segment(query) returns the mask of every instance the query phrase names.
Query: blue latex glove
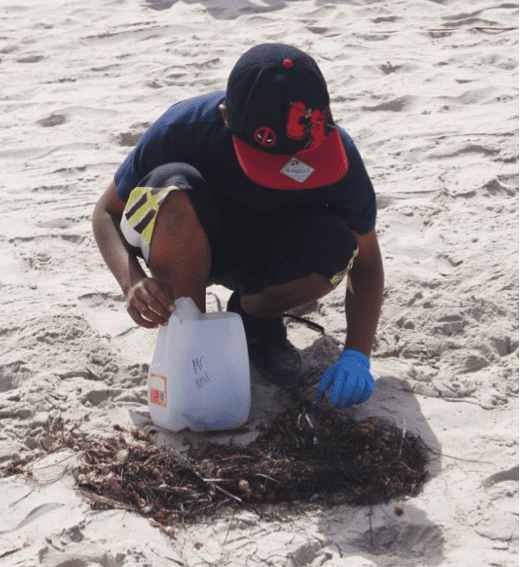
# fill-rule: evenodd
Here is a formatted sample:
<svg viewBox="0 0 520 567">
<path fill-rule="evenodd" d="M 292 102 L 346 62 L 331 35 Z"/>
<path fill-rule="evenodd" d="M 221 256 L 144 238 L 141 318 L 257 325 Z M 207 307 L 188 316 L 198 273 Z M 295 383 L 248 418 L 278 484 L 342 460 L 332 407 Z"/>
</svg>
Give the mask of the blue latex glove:
<svg viewBox="0 0 520 567">
<path fill-rule="evenodd" d="M 322 378 L 315 397 L 317 401 L 322 401 L 326 393 L 330 388 L 329 400 L 336 408 L 340 409 L 345 407 L 349 408 L 356 404 L 360 404 L 368 400 L 374 391 L 375 386 L 375 382 L 369 371 L 370 367 L 370 362 L 367 356 L 356 350 L 352 349 L 346 349 L 335 363 L 323 373 Z"/>
</svg>

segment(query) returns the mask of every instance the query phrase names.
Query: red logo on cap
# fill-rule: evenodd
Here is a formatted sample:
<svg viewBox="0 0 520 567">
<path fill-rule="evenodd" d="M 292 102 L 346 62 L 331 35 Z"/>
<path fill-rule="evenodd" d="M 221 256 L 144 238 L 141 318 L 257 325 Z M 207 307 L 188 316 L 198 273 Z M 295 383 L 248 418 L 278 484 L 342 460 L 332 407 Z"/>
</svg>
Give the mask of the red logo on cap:
<svg viewBox="0 0 520 567">
<path fill-rule="evenodd" d="M 276 141 L 276 137 L 274 131 L 267 127 L 261 127 L 256 130 L 254 137 L 256 142 L 265 147 L 270 147 L 274 145 Z"/>
<path fill-rule="evenodd" d="M 293 65 L 293 61 L 289 59 L 285 59 L 283 62 L 283 66 L 288 69 L 292 67 Z"/>
<path fill-rule="evenodd" d="M 302 140 L 306 137 L 311 137 L 311 142 L 307 149 L 314 149 L 323 143 L 326 135 L 325 133 L 326 115 L 328 111 L 322 112 L 317 109 L 306 109 L 305 104 L 299 101 L 291 102 L 291 107 L 289 112 L 286 130 L 286 135 L 290 138 L 298 140 Z"/>
<path fill-rule="evenodd" d="M 293 102 L 289 111 L 286 134 L 289 138 L 301 140 L 305 137 L 305 120 L 308 116 L 304 103 L 300 102 Z"/>
</svg>

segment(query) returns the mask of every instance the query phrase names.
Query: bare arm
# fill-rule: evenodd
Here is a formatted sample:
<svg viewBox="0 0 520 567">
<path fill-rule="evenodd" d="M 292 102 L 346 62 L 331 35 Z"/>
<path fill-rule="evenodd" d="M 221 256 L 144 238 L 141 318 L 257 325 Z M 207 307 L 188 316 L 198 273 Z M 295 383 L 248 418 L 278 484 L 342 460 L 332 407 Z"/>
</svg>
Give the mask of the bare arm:
<svg viewBox="0 0 520 567">
<path fill-rule="evenodd" d="M 155 327 L 159 324 L 166 324 L 171 312 L 172 299 L 169 287 L 155 279 L 147 276 L 133 252 L 127 247 L 120 229 L 119 224 L 126 204 L 117 195 L 116 186 L 113 181 L 99 200 L 95 208 L 92 219 L 93 230 L 98 246 L 107 265 L 118 282 L 127 299 L 127 310 L 136 323 L 147 328 Z"/>
<path fill-rule="evenodd" d="M 366 235 L 354 234 L 359 247 L 359 253 L 349 274 L 353 292 L 347 288 L 346 301 L 347 333 L 345 348 L 358 350 L 370 358 L 382 304 L 384 285 L 384 273 L 381 254 L 375 229 Z"/>
<path fill-rule="evenodd" d="M 106 263 L 118 282 L 125 296 L 131 287 L 146 276 L 137 259 L 126 247 L 119 225 L 126 204 L 117 195 L 115 182 L 112 182 L 105 193 L 101 196 L 94 210 L 92 221 L 94 234 L 99 248 Z"/>
</svg>

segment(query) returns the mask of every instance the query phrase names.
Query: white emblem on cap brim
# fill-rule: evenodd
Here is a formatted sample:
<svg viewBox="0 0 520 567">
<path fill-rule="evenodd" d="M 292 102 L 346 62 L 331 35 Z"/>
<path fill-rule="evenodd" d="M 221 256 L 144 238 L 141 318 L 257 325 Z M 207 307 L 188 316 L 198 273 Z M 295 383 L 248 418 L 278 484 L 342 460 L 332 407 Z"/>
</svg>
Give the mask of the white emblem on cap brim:
<svg viewBox="0 0 520 567">
<path fill-rule="evenodd" d="M 315 169 L 296 158 L 292 157 L 279 172 L 298 182 L 303 183 L 314 173 Z"/>
</svg>

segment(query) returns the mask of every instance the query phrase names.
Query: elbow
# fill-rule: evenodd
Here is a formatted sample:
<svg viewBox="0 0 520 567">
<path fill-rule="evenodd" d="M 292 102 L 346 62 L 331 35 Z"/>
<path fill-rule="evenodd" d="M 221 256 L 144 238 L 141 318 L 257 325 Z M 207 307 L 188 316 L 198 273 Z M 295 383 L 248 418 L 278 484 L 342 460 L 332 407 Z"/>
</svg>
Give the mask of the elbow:
<svg viewBox="0 0 520 567">
<path fill-rule="evenodd" d="M 101 219 L 104 217 L 104 212 L 102 202 L 102 197 L 96 204 L 93 211 L 91 220 L 92 228 L 95 237 L 99 231 L 101 223 Z"/>
</svg>

